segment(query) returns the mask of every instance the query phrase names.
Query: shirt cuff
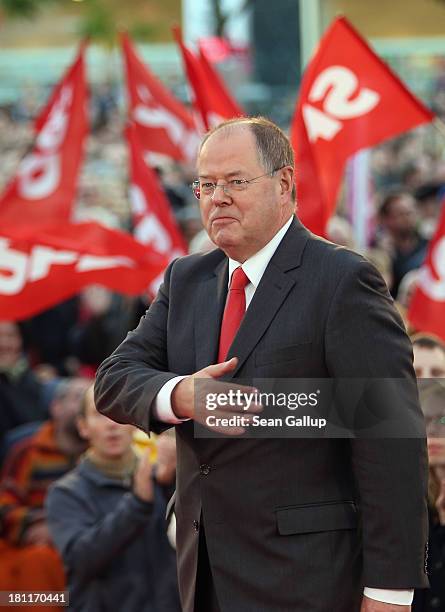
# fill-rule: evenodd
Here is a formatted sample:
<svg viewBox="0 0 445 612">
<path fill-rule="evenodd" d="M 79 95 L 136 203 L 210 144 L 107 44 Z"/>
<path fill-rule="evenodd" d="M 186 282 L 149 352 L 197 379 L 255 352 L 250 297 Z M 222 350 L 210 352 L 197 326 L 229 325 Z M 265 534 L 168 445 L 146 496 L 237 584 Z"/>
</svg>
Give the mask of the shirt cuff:
<svg viewBox="0 0 445 612">
<path fill-rule="evenodd" d="M 398 605 L 411 605 L 413 600 L 414 590 L 392 590 L 372 588 L 365 587 L 363 594 L 368 598 L 386 603 Z"/>
<path fill-rule="evenodd" d="M 178 383 L 187 376 L 178 376 L 171 379 L 165 383 L 156 396 L 153 408 L 153 415 L 156 420 L 171 424 L 178 424 L 191 419 L 180 419 L 175 415 L 171 406 L 171 394 Z"/>
</svg>

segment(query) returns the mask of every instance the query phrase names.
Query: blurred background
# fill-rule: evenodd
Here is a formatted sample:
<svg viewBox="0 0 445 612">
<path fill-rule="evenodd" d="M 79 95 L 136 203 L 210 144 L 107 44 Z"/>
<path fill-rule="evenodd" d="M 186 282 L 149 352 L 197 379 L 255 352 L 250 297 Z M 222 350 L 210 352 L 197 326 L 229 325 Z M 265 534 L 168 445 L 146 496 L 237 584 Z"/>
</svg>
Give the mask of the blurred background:
<svg viewBox="0 0 445 612">
<path fill-rule="evenodd" d="M 289 131 L 303 73 L 324 31 L 336 16 L 344 14 L 409 88 L 440 120 L 445 121 L 445 0 L 175 0 L 0 0 L 0 194 L 14 175 L 20 161 L 33 145 L 33 122 L 76 55 L 81 38 L 88 37 L 87 80 L 90 90 L 89 116 L 91 125 L 74 208 L 76 220 L 95 220 L 109 227 L 131 231 L 132 213 L 129 194 L 128 147 L 123 135 L 127 114 L 126 85 L 118 32 L 128 31 L 139 56 L 171 92 L 188 107 L 192 105 L 181 57 L 170 28 L 181 25 L 185 44 L 195 50 L 199 41 L 230 93 L 249 114 L 263 114 Z M 86 446 L 75 429 L 87 388 L 92 382 L 97 366 L 137 324 L 153 297 L 147 292 L 135 297 L 121 295 L 99 286 L 90 286 L 71 298 L 24 321 L 0 321 L 0 556 L 0 589 L 64 589 L 65 575 L 46 524 L 45 501 L 48 487 L 75 466 Z M 328 224 L 327 238 L 365 254 L 381 272 L 404 317 L 443 207 L 445 192 L 445 130 L 429 123 L 352 158 L 347 165 L 335 215 Z M 198 205 L 189 186 L 194 177 L 194 165 L 155 155 L 153 162 L 178 226 L 190 252 L 212 248 L 203 232 Z M 419 611 L 445 610 L 445 545 L 445 452 L 443 444 L 435 453 L 439 470 L 434 471 L 430 508 L 441 539 L 436 561 L 435 592 Z M 418 377 L 445 379 L 445 339 L 428 339 L 418 339 L 419 360 L 424 359 L 429 375 L 417 364 Z M 362 169 L 373 219 L 367 236 L 353 221 L 354 176 Z M 149 451 L 152 461 L 157 461 L 157 444 L 139 432 L 135 437 L 137 453 Z M 174 460 L 170 453 L 168 486 L 174 487 Z M 445 415 L 443 386 L 439 385 L 440 402 Z M 415 329 L 405 320 L 409 333 L 428 331 Z"/>
<path fill-rule="evenodd" d="M 0 189 L 7 182 L 30 141 L 30 122 L 46 100 L 52 88 L 74 57 L 80 36 L 89 35 L 92 43 L 87 52 L 88 78 L 92 91 L 91 115 L 94 134 L 88 140 L 88 157 L 82 171 L 78 208 L 101 206 L 117 217 L 124 226 L 129 209 L 126 194 L 126 151 L 121 135 L 125 111 L 123 73 L 116 35 L 119 30 L 127 29 L 136 42 L 139 54 L 177 97 L 188 103 L 188 94 L 180 56 L 171 34 L 172 24 L 182 24 L 185 42 L 193 47 L 201 37 L 207 40 L 215 63 L 234 96 L 249 113 L 262 113 L 287 128 L 292 115 L 302 71 L 323 31 L 337 14 L 344 13 L 413 91 L 440 116 L 445 115 L 445 2 L 438 0 L 401 0 L 368 2 L 364 0 L 222 0 L 127 0 L 124 4 L 118 0 L 0 0 Z M 441 181 L 445 178 L 445 168 L 442 160 L 443 140 L 430 125 L 396 142 L 386 144 L 375 155 L 373 165 L 378 187 L 401 181 L 415 188 L 430 179 Z M 213 36 L 224 36 L 231 45 L 223 51 L 211 48 Z M 178 177 L 167 175 L 166 180 L 174 182 Z"/>
</svg>

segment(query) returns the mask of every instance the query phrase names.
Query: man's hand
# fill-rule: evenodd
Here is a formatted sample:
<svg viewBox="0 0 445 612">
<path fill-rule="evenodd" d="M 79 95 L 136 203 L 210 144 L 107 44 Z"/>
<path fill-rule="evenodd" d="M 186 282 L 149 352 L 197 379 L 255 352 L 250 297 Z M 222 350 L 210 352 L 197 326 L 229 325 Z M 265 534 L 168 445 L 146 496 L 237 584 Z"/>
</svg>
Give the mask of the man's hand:
<svg viewBox="0 0 445 612">
<path fill-rule="evenodd" d="M 400 605 L 381 602 L 364 596 L 362 601 L 361 610 L 360 612 L 411 612 L 411 605 Z"/>
<path fill-rule="evenodd" d="M 254 402 L 253 397 L 257 390 L 252 387 L 220 381 L 217 379 L 235 370 L 238 360 L 234 357 L 227 361 L 209 366 L 180 381 L 173 391 L 171 398 L 173 412 L 179 418 L 192 418 L 206 427 L 205 417 L 211 414 L 217 419 L 222 418 L 226 419 L 235 416 L 241 416 L 250 421 L 250 414 L 261 412 L 262 407 Z M 223 394 L 228 396 L 230 392 L 236 393 L 238 391 L 247 395 L 252 401 L 245 401 L 237 402 L 235 406 L 233 402 L 223 405 L 219 405 L 209 413 L 206 409 L 206 398 L 210 395 Z M 243 426 L 224 426 L 211 426 L 212 431 L 233 435 L 239 435 L 245 432 Z"/>
<path fill-rule="evenodd" d="M 216 379 L 234 370 L 237 364 L 237 358 L 233 358 L 228 361 L 213 365 L 208 366 L 190 376 L 183 379 L 173 390 L 171 399 L 173 411 L 178 418 L 194 418 L 195 384 L 196 379 L 207 379 L 211 380 Z"/>
</svg>

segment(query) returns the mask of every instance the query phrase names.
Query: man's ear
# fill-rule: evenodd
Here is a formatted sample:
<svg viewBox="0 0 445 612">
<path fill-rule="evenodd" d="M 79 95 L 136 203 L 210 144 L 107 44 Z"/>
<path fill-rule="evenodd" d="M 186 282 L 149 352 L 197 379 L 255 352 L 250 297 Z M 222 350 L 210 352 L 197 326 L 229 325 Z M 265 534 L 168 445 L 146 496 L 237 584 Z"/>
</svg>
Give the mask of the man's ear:
<svg viewBox="0 0 445 612">
<path fill-rule="evenodd" d="M 291 196 L 294 182 L 294 170 L 292 166 L 287 166 L 281 170 L 280 184 L 281 190 L 281 196 Z"/>
</svg>

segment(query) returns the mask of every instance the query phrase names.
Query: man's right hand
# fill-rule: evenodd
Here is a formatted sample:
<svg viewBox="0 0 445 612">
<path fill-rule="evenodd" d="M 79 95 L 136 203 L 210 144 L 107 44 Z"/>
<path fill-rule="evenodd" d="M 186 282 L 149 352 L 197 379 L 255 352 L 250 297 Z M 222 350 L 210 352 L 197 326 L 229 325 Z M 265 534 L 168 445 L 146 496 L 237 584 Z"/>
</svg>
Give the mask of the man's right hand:
<svg viewBox="0 0 445 612">
<path fill-rule="evenodd" d="M 232 382 L 223 382 L 218 379 L 234 370 L 238 362 L 237 358 L 233 356 L 230 360 L 209 366 L 181 380 L 173 390 L 171 398 L 173 412 L 179 418 L 191 418 L 206 426 L 205 418 L 208 414 L 204 408 L 207 394 L 228 394 L 231 390 L 235 392 L 238 390 L 252 398 L 257 390 L 253 387 L 240 385 Z M 249 420 L 251 414 L 258 414 L 262 409 L 261 405 L 251 402 L 246 411 L 246 401 L 232 405 L 219 406 L 210 413 L 216 418 L 229 418 L 233 416 L 242 416 Z M 243 427 L 236 427 L 212 426 L 211 430 L 231 435 L 239 435 L 245 432 Z M 199 391 L 199 397 L 195 397 L 197 387 Z"/>
</svg>

